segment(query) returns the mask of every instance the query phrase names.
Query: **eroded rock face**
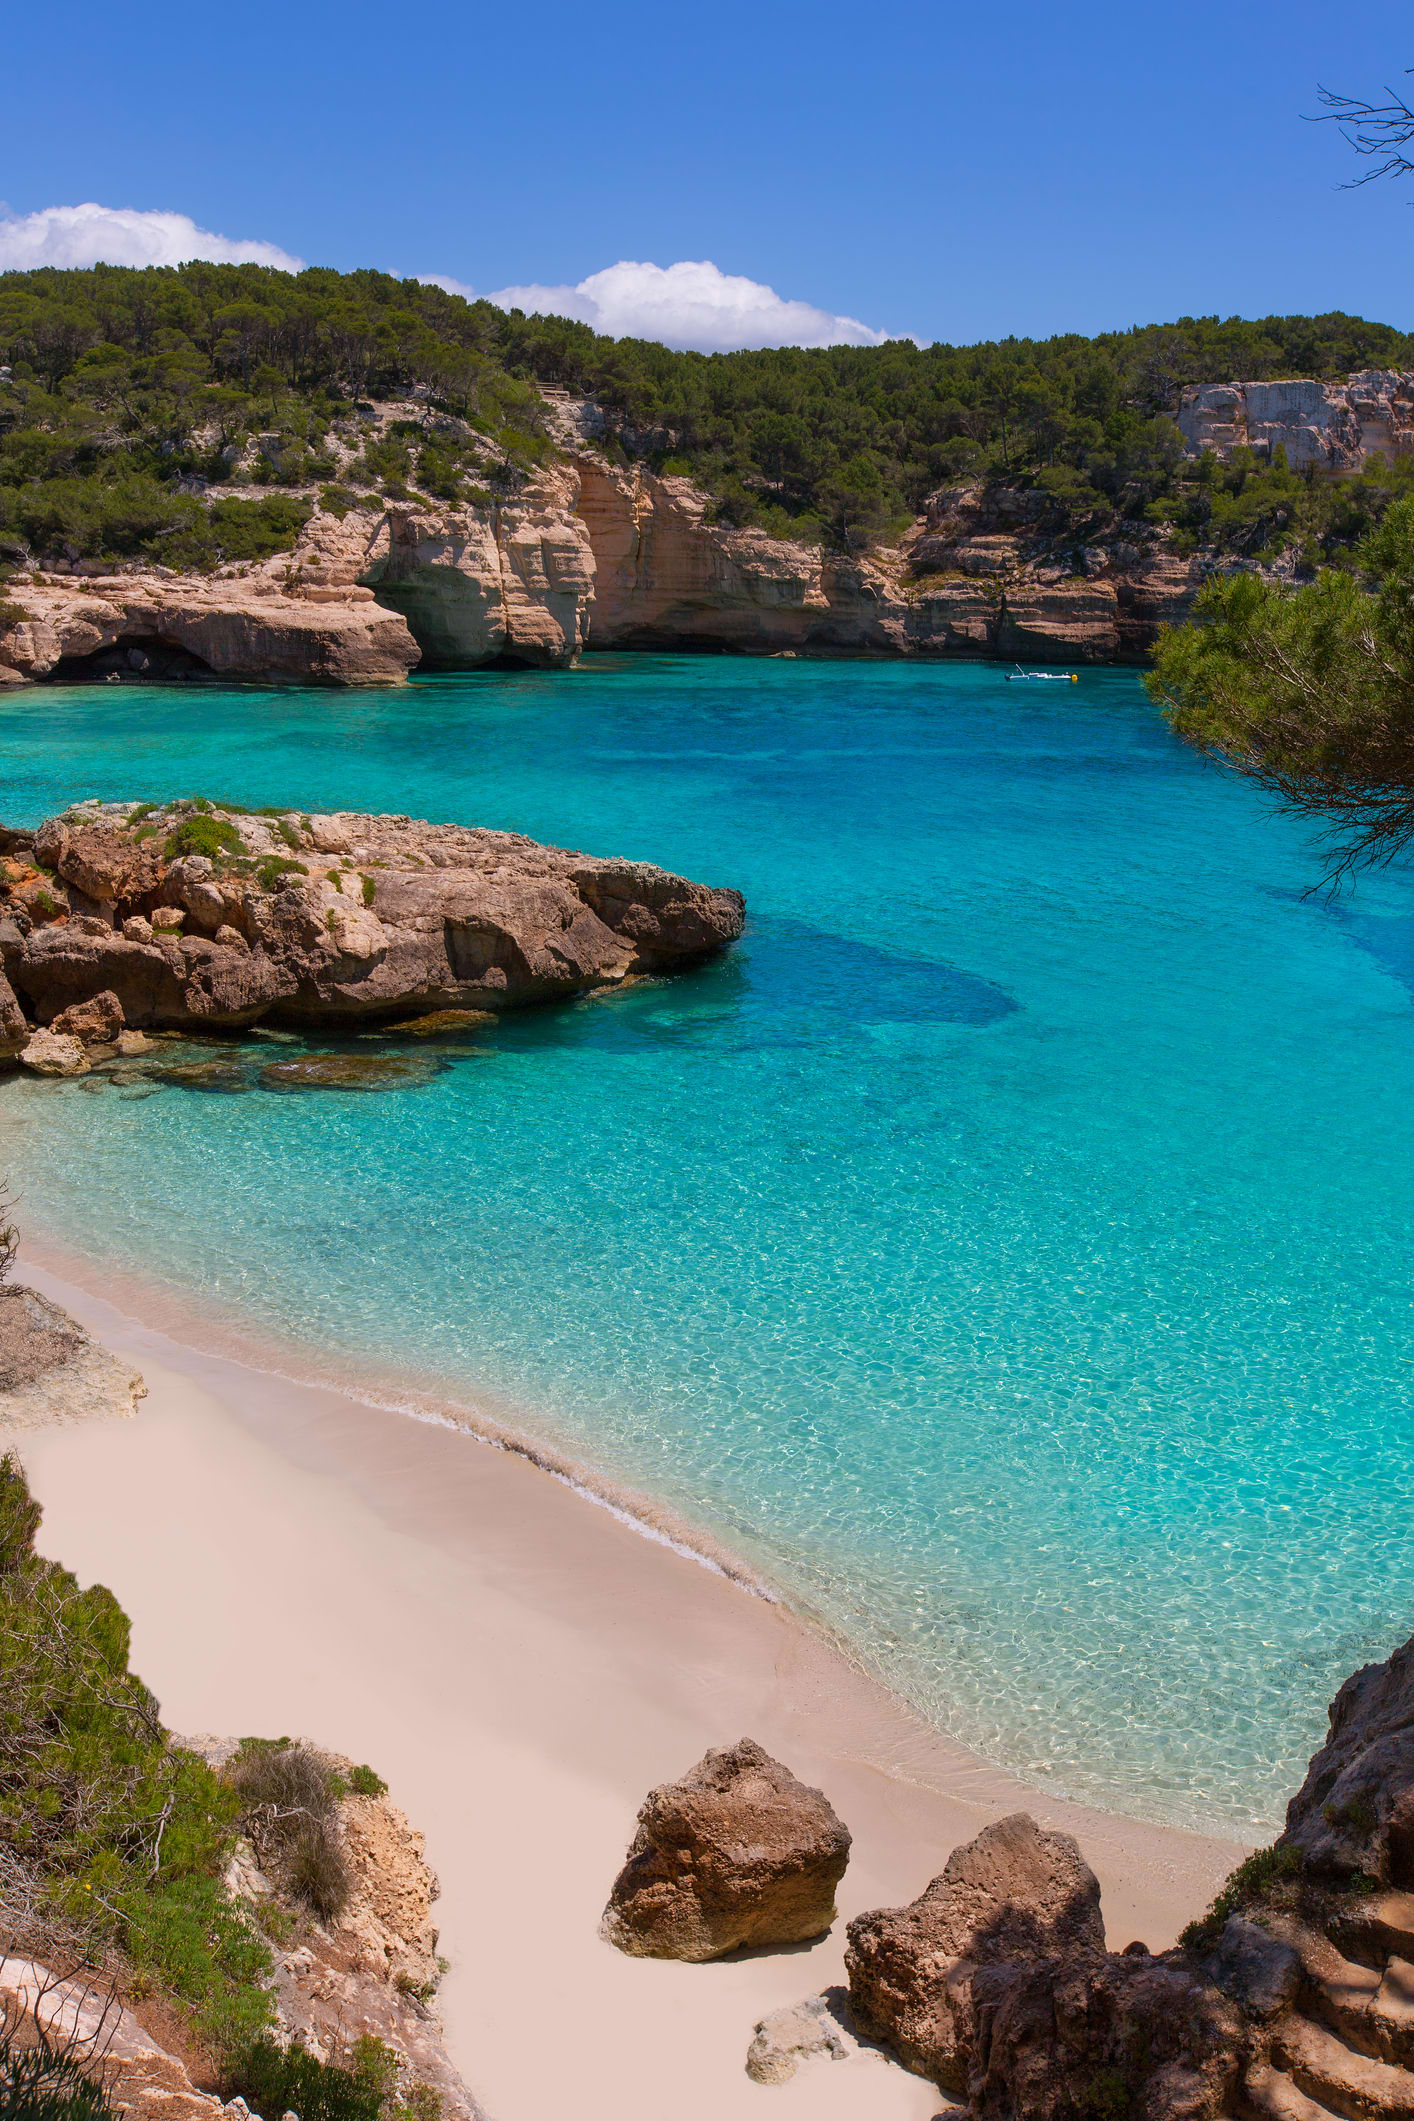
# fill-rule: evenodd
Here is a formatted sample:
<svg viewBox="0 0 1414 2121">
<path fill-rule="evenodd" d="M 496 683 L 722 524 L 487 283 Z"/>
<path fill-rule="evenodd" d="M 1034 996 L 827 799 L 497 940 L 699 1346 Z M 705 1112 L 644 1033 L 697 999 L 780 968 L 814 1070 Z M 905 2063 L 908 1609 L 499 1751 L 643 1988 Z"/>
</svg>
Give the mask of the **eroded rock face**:
<svg viewBox="0 0 1414 2121">
<path fill-rule="evenodd" d="M 910 1906 L 860 1915 L 849 1924 L 846 1960 L 852 2009 L 860 2028 L 888 2044 L 909 2067 L 949 2090 L 964 2091 L 973 2054 L 974 2028 L 973 1985 L 979 1968 L 997 1961 L 1028 1961 L 1064 1952 L 1082 1971 L 1105 1954 L 1099 1885 L 1070 1835 L 1043 1832 L 1029 1816 L 1019 1812 L 995 1823 L 952 1854 L 941 1875 Z"/>
<path fill-rule="evenodd" d="M 1414 1643 L 1412 1639 L 1382 1664 L 1364 1667 L 1345 1681 L 1331 1706 L 1328 1740 L 1312 1759 L 1305 1782 L 1291 1801 L 1279 1846 L 1296 1852 L 1311 1869 L 1338 1878 L 1358 1875 L 1404 1891 L 1414 1890 Z"/>
<path fill-rule="evenodd" d="M 0 633 L 0 683 L 63 675 L 142 678 L 223 675 L 335 683 L 400 683 L 411 668 L 471 668 L 493 663 L 563 668 L 584 649 L 702 648 L 771 654 L 999 657 L 1093 662 L 1142 657 L 1162 617 L 1182 616 L 1198 579 L 1146 529 L 1128 556 L 1098 555 L 1095 579 L 1038 560 L 1024 536 L 993 522 L 977 491 L 936 496 L 897 547 L 854 556 L 715 522 L 712 500 L 691 481 L 609 461 L 585 433 L 564 429 L 565 454 L 536 470 L 513 496 L 471 504 L 420 498 L 336 514 L 316 505 L 291 554 L 207 578 L 169 576 L 161 569 L 91 578 L 81 590 L 70 577 L 50 575 L 6 587 L 27 618 Z"/>
<path fill-rule="evenodd" d="M 459 1022 L 521 1004 L 559 999 L 692 963 L 723 948 L 741 933 L 745 909 L 739 893 L 697 884 L 644 864 L 567 852 L 512 835 L 395 817 L 264 818 L 212 809 L 85 805 L 40 829 L 35 854 L 54 874 L 45 918 L 18 859 L 2 879 L 0 949 L 6 980 L 28 1022 L 51 1028 L 23 1048 L 25 1063 L 60 1073 L 87 1061 L 56 1038 L 59 1020 L 109 1038 L 119 1028 L 247 1027 L 273 1012 L 289 1022 L 332 1024 L 461 1013 Z M 178 851 L 204 834 L 214 855 Z"/>
<path fill-rule="evenodd" d="M 1065 1836 L 1047 1836 L 1021 1814 L 990 1829 L 952 1857 L 944 1873 L 911 1907 L 862 1917 L 850 1926 L 851 2007 L 860 2026 L 885 2041 L 904 2062 L 965 2099 L 977 2121 L 1076 2121 L 1085 2116 L 1128 2116 L 1133 2121 L 1206 2121 L 1266 2115 L 1272 2121 L 1410 2121 L 1414 2114 L 1414 1889 L 1408 1835 L 1414 1777 L 1414 1640 L 1384 1662 L 1353 1675 L 1332 1704 L 1329 1735 L 1292 1804 L 1281 1840 L 1236 1871 L 1210 1916 L 1189 1927 L 1179 1948 L 1153 1956 L 1141 1943 L 1105 1953 L 1094 1882 Z"/>
<path fill-rule="evenodd" d="M 1293 379 L 1194 386 L 1183 390 L 1176 421 L 1194 453 L 1211 450 L 1221 459 L 1244 447 L 1269 455 L 1283 447 L 1292 469 L 1339 474 L 1357 473 L 1376 452 L 1391 461 L 1414 447 L 1414 373 L 1367 369 L 1340 383 Z"/>
<path fill-rule="evenodd" d="M 709 1752 L 681 1781 L 652 1790 L 639 1813 L 638 1829 L 603 1916 L 604 1936 L 626 1954 L 705 1961 L 742 1946 L 785 1945 L 821 1936 L 835 1919 L 834 1893 L 847 1865 L 851 1837 L 821 1792 L 802 1784 L 753 1741 L 744 1739 L 730 1749 Z"/>
<path fill-rule="evenodd" d="M 102 656 L 114 667 L 94 674 L 142 677 L 150 673 L 150 647 L 182 651 L 184 674 L 229 675 L 313 683 L 401 683 L 419 658 L 418 648 L 399 613 L 381 607 L 368 590 L 333 603 L 311 603 L 269 571 L 235 578 L 169 577 L 143 574 L 93 578 L 82 592 L 57 577 L 18 585 L 12 598 L 27 616 L 0 636 L 0 665 L 20 680 L 48 677 L 64 665 Z"/>
</svg>

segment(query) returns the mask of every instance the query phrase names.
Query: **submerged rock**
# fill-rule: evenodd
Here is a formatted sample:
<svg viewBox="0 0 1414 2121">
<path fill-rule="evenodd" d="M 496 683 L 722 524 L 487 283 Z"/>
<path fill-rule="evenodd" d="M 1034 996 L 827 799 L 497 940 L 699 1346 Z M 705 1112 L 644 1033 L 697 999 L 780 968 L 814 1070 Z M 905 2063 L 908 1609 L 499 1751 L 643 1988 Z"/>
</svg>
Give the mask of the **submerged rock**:
<svg viewBox="0 0 1414 2121">
<path fill-rule="evenodd" d="M 823 1935 L 835 1920 L 835 1891 L 847 1865 L 851 1837 L 821 1791 L 804 1785 L 752 1740 L 744 1739 L 730 1749 L 711 1751 L 681 1781 L 652 1790 L 638 1815 L 638 1829 L 603 1916 L 602 1933 L 626 1954 L 705 1961 L 747 1944 L 757 1947 L 797 1943 Z"/>
<path fill-rule="evenodd" d="M 201 1092 L 236 1094 L 250 1090 L 252 1086 L 248 1074 L 239 1063 L 231 1060 L 209 1059 L 166 1064 L 155 1071 L 159 1081 L 181 1088 Z"/>
<path fill-rule="evenodd" d="M 260 1087 L 278 1092 L 324 1091 L 379 1092 L 426 1086 L 437 1070 L 421 1059 L 387 1055 L 351 1055 L 315 1054 L 267 1064 L 259 1070 Z"/>
<path fill-rule="evenodd" d="M 463 1034 L 481 1025 L 497 1021 L 495 1012 L 482 1010 L 446 1009 L 386 1027 L 391 1035 L 429 1039 Z"/>
</svg>

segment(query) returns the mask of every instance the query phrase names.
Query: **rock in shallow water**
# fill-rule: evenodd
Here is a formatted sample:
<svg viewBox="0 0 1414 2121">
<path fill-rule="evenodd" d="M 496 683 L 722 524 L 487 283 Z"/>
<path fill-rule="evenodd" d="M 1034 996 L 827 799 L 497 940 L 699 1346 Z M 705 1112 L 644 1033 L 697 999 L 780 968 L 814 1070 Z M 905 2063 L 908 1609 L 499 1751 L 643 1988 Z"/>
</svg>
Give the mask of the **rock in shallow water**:
<svg viewBox="0 0 1414 2121">
<path fill-rule="evenodd" d="M 601 1921 L 604 1937 L 628 1954 L 705 1961 L 745 1945 L 761 1947 L 794 1943 L 821 1936 L 835 1919 L 835 1891 L 847 1865 L 851 1836 L 820 1791 L 804 1785 L 753 1741 L 744 1739 L 730 1749 L 711 1751 L 681 1781 L 652 1790 L 638 1815 L 638 1829 Z"/>
<path fill-rule="evenodd" d="M 440 1070 L 420 1057 L 313 1054 L 265 1065 L 259 1072 L 260 1087 L 276 1092 L 329 1091 L 378 1092 L 426 1086 Z"/>
<path fill-rule="evenodd" d="M 223 1059 L 177 1062 L 154 1071 L 160 1081 L 181 1088 L 200 1092 L 237 1094 L 248 1091 L 252 1086 L 248 1075 L 238 1062 Z"/>
</svg>

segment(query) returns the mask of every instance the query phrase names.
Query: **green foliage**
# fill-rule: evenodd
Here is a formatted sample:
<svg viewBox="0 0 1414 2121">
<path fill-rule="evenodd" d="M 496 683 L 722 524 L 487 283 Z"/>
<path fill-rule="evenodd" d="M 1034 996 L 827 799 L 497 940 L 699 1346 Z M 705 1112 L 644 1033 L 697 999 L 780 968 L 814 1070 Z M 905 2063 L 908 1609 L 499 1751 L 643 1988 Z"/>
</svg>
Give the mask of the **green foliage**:
<svg viewBox="0 0 1414 2121">
<path fill-rule="evenodd" d="M 165 845 L 165 854 L 170 859 L 191 855 L 202 855 L 214 860 L 222 854 L 244 852 L 244 844 L 237 828 L 227 819 L 198 813 L 185 819 L 169 833 Z"/>
<path fill-rule="evenodd" d="M 310 506 L 289 491 L 330 481 L 338 469 L 330 430 L 352 440 L 359 400 L 415 393 L 450 422 L 463 441 L 476 431 L 510 464 L 522 467 L 545 453 L 538 394 L 495 356 L 499 312 L 387 274 L 310 271 L 293 276 L 257 267 L 191 264 L 175 268 L 0 273 L 0 359 L 12 373 L 0 390 L 0 550 L 12 557 L 138 557 L 186 569 L 259 559 L 289 546 Z M 258 499 L 204 498 L 206 486 L 234 482 L 287 490 Z"/>
<path fill-rule="evenodd" d="M 1192 1949 L 1206 1949 L 1212 1946 L 1231 1916 L 1259 1903 L 1299 1878 L 1303 1867 L 1299 1850 L 1272 1846 L 1254 1852 L 1233 1870 L 1203 1917 L 1184 1928 L 1179 1942 Z"/>
<path fill-rule="evenodd" d="M 313 486 L 336 513 L 421 491 L 452 502 L 490 505 L 550 453 L 538 383 L 592 395 L 604 410 L 609 455 L 697 478 L 712 495 L 718 520 L 846 548 L 896 536 L 931 491 L 963 478 L 1014 490 L 1058 533 L 1155 509 L 1182 539 L 1212 538 L 1244 552 L 1301 535 L 1327 554 L 1377 522 L 1400 478 L 1378 474 L 1348 507 L 1306 502 L 1273 465 L 1204 484 L 1184 464 L 1172 417 L 1182 385 L 1242 378 L 1343 375 L 1363 366 L 1411 366 L 1411 339 L 1391 327 L 1348 316 L 1184 319 L 1121 333 L 971 345 L 785 348 L 707 356 L 599 334 L 570 320 L 513 313 L 380 273 L 193 264 L 0 274 L 0 358 L 12 371 L 0 394 L 0 553 L 145 558 L 188 569 L 262 558 L 292 543 Z M 368 399 L 415 399 L 421 416 L 377 431 Z M 266 490 L 260 498 L 204 497 L 202 486 L 238 480 Z M 336 476 L 336 444 L 357 454 Z"/>
<path fill-rule="evenodd" d="M 39 1515 L 16 1460 L 0 1459 L 0 1852 L 6 1889 L 19 1891 L 57 1934 L 77 1938 L 90 1953 L 116 1950 L 136 1973 L 186 2003 L 202 2033 L 218 2046 L 249 2037 L 269 2023 L 268 1951 L 221 1883 L 238 1818 L 239 1802 L 198 1757 L 170 1746 L 150 1692 L 128 1668 L 129 1623 L 110 1593 L 99 1585 L 82 1590 L 73 1576 L 33 1552 Z"/>
<path fill-rule="evenodd" d="M 376 895 L 376 884 L 374 878 L 364 874 L 361 878 L 361 892 L 363 905 L 370 908 L 374 903 Z M 367 1792 L 367 1794 L 381 1794 L 381 1790 L 374 1792 Z"/>
<path fill-rule="evenodd" d="M 1397 500 L 1357 549 L 1356 561 L 1370 587 L 1344 568 L 1323 568 L 1312 583 L 1291 590 L 1244 572 L 1216 578 L 1199 595 L 1195 625 L 1162 634 L 1148 685 L 1178 733 L 1198 748 L 1227 762 L 1325 830 L 1335 876 L 1361 861 L 1390 859 L 1414 836 L 1414 494 Z"/>
<path fill-rule="evenodd" d="M 603 339 L 581 323 L 511 312 L 500 332 L 501 357 L 515 370 L 596 398 L 608 417 L 607 446 L 666 472 L 689 472 L 710 489 L 725 522 L 800 523 L 802 534 L 845 545 L 893 534 L 929 493 L 959 478 L 978 478 L 1018 490 L 1062 528 L 1098 510 L 1139 519 L 1153 502 L 1185 491 L 1180 438 L 1171 420 L 1184 384 L 1293 375 L 1332 377 L 1365 365 L 1410 365 L 1411 340 L 1393 328 L 1337 314 L 1316 318 L 1194 319 L 1097 336 L 920 348 L 901 340 L 876 348 L 776 349 L 720 355 L 678 353 L 646 341 Z"/>
<path fill-rule="evenodd" d="M 360 2052 L 366 2042 L 357 2044 L 350 2068 L 317 2060 L 298 2040 L 283 2048 L 268 2037 L 252 2041 L 237 2055 L 227 2071 L 227 2096 L 242 2095 L 254 2111 L 267 2116 L 292 2111 L 303 2121 L 379 2121 L 388 2088 L 382 2057 Z M 382 2049 L 382 2042 L 369 2042 L 368 2047 Z"/>
<path fill-rule="evenodd" d="M 270 892 L 276 889 L 282 876 L 289 874 L 308 875 L 305 864 L 289 858 L 266 854 L 257 862 L 255 871 L 256 879 L 263 891 Z"/>
</svg>

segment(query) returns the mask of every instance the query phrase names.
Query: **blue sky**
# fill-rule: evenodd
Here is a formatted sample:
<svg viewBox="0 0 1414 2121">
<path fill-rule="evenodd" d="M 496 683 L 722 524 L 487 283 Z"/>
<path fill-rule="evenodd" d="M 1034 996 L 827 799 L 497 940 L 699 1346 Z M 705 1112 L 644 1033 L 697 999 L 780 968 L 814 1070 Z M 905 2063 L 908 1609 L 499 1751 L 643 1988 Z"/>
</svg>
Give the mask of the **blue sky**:
<svg viewBox="0 0 1414 2121">
<path fill-rule="evenodd" d="M 1319 83 L 1370 94 L 1414 64 L 1414 25 L 1406 10 L 1371 0 L 1357 16 L 1306 0 L 1185 6 L 902 3 L 872 10 L 853 0 L 719 0 L 710 7 L 420 0 L 416 7 L 247 2 L 236 10 L 150 0 L 138 9 L 81 1 L 62 10 L 9 10 L 0 192 L 11 220 L 81 202 L 181 214 L 229 239 L 257 240 L 313 263 L 448 276 L 482 293 L 525 284 L 572 287 L 620 261 L 702 261 L 871 328 L 952 340 L 1118 327 L 1183 314 L 1345 309 L 1413 328 L 1414 186 L 1338 190 L 1356 164 L 1331 127 L 1302 124 Z"/>
</svg>

